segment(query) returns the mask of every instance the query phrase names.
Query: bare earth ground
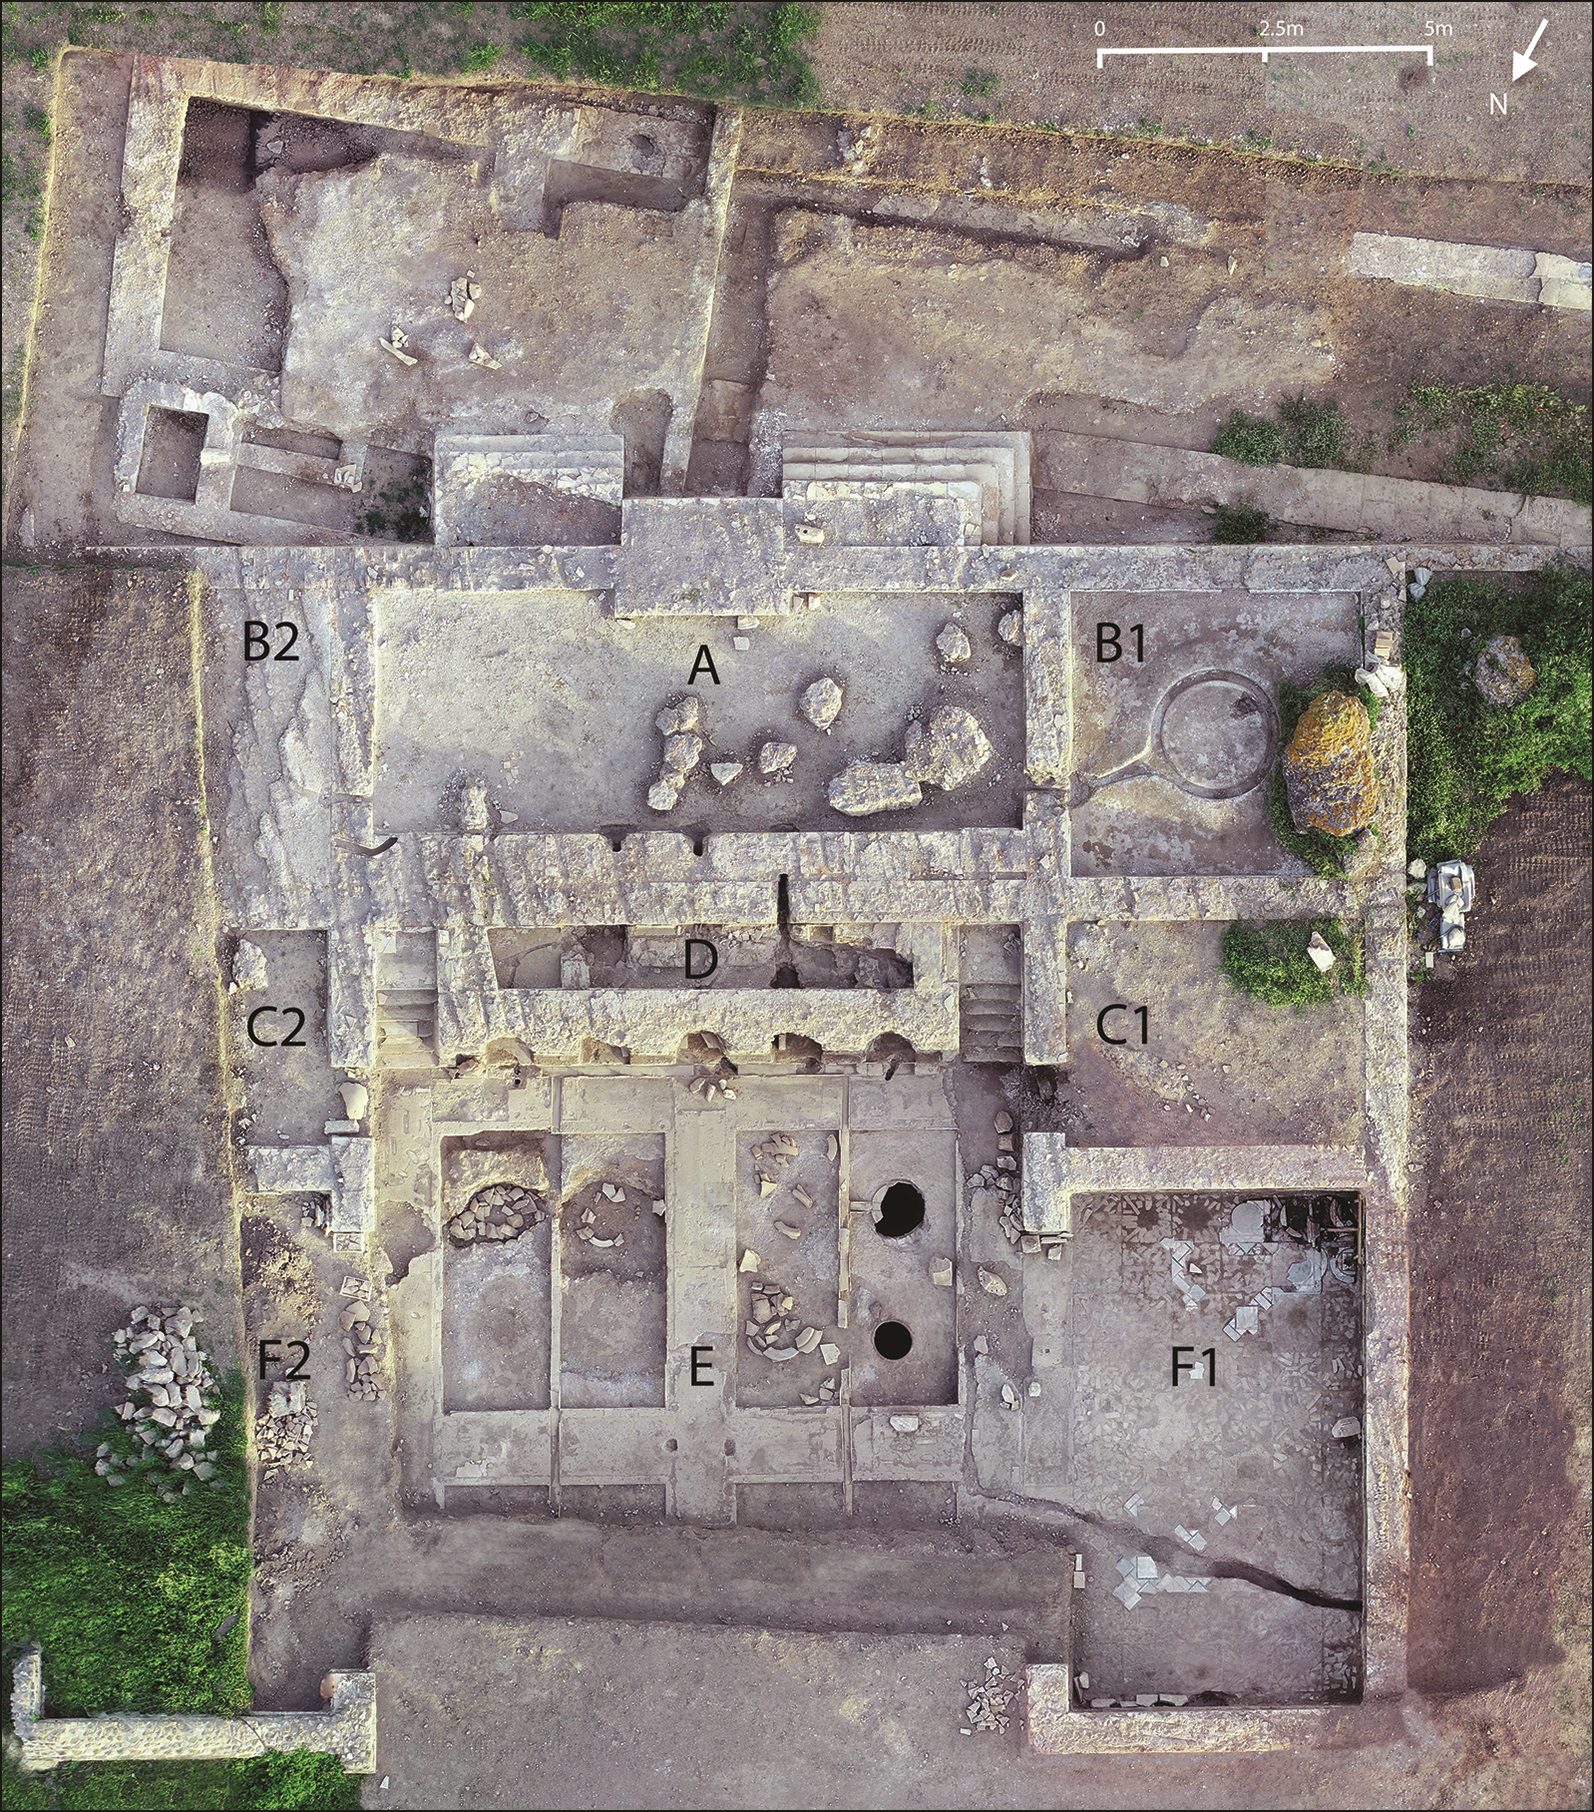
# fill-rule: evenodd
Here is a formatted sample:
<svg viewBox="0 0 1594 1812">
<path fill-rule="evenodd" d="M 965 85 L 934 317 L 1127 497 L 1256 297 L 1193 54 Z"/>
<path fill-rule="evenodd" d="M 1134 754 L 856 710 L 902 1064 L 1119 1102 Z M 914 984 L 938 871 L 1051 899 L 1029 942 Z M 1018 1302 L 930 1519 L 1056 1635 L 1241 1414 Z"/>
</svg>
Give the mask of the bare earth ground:
<svg viewBox="0 0 1594 1812">
<path fill-rule="evenodd" d="M 1588 1544 L 1589 1098 L 1590 982 L 1585 955 L 1590 903 L 1590 791 L 1563 781 L 1513 808 L 1479 851 L 1481 909 L 1469 923 L 1469 949 L 1450 977 L 1422 988 L 1415 1003 L 1427 1196 L 1413 1215 L 1413 1577 L 1410 1669 L 1414 1686 L 1441 1693 L 1495 1686 L 1570 1653 L 1569 1686 L 1589 1655 Z"/>
<path fill-rule="evenodd" d="M 7 1454 L 74 1433 L 116 1399 L 109 1335 L 137 1302 L 188 1300 L 199 1312 L 206 1340 L 225 1366 L 237 1363 L 239 1322 L 237 1236 L 226 1169 L 211 958 L 205 939 L 187 599 L 179 575 L 7 567 L 5 618 L 4 1364 Z"/>
</svg>

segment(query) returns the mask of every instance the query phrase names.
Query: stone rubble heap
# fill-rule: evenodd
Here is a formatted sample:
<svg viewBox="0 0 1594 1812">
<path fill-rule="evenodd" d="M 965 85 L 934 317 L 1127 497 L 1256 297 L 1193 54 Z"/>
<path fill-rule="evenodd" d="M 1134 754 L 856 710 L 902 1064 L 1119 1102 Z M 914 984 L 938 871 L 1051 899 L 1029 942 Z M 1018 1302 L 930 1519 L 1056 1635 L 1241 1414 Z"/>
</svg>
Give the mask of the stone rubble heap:
<svg viewBox="0 0 1594 1812">
<path fill-rule="evenodd" d="M 661 768 L 647 795 L 647 803 L 653 811 L 666 812 L 674 809 L 689 778 L 699 765 L 704 749 L 704 712 L 701 700 L 691 696 L 680 703 L 660 710 L 654 724 L 664 740 Z"/>
<path fill-rule="evenodd" d="M 1489 705 L 1507 709 L 1521 702 L 1533 688 L 1538 677 L 1517 636 L 1497 635 L 1487 643 L 1478 657 L 1473 669 L 1473 678 L 1479 692 Z"/>
<path fill-rule="evenodd" d="M 345 1381 L 349 1397 L 375 1401 L 384 1395 L 381 1373 L 383 1337 L 379 1310 L 373 1313 L 371 1285 L 367 1279 L 351 1278 L 344 1281 L 343 1292 L 349 1299 L 339 1316 L 345 1360 Z"/>
<path fill-rule="evenodd" d="M 779 1365 L 818 1351 L 825 1364 L 834 1364 L 839 1357 L 839 1348 L 825 1338 L 825 1330 L 807 1323 L 793 1313 L 795 1297 L 778 1283 L 755 1276 L 750 1286 L 750 1318 L 743 1323 L 748 1350 Z M 803 1393 L 802 1401 L 809 1406 L 835 1402 L 838 1386 L 834 1376 L 825 1376 L 814 1394 Z"/>
<path fill-rule="evenodd" d="M 879 153 L 881 142 L 881 128 L 877 122 L 869 122 L 855 129 L 848 125 L 840 126 L 837 135 L 837 149 L 843 168 L 853 175 L 862 175 L 872 167 Z"/>
<path fill-rule="evenodd" d="M 1009 1708 L 1018 1691 L 1014 1677 L 1003 1672 L 995 1657 L 987 1656 L 985 1663 L 984 1679 L 962 1682 L 970 1697 L 965 1712 L 967 1722 L 959 1734 L 970 1735 L 978 1731 L 1003 1732 L 1009 1727 Z"/>
<path fill-rule="evenodd" d="M 578 1240 L 597 1249 L 618 1249 L 625 1245 L 624 1232 L 605 1233 L 598 1228 L 596 1209 L 590 1205 L 582 1209 L 573 1234 Z M 600 1187 L 600 1200 L 625 1210 L 628 1198 L 624 1186 L 606 1180 Z M 664 1203 L 654 1200 L 653 1211 L 663 1217 Z"/>
<path fill-rule="evenodd" d="M 273 1478 L 278 1470 L 310 1464 L 311 1443 L 315 1430 L 317 1412 L 314 1404 L 306 1399 L 304 1382 L 289 1381 L 272 1385 L 265 1409 L 256 1420 L 255 1435 L 256 1457 L 266 1480 Z"/>
<path fill-rule="evenodd" d="M 722 1054 L 711 1061 L 703 1061 L 697 1071 L 687 1082 L 688 1091 L 708 1101 L 720 1097 L 733 1101 L 736 1097 L 734 1081 L 738 1071 L 728 1057 Z"/>
<path fill-rule="evenodd" d="M 998 1153 L 995 1165 L 984 1165 L 970 1178 L 970 1206 L 974 1213 L 991 1212 L 997 1216 L 1002 1230 L 1009 1243 L 1029 1255 L 1044 1253 L 1050 1260 L 1061 1260 L 1064 1235 L 1026 1233 L 1022 1224 L 1017 1130 L 1011 1113 L 1002 1109 L 995 1117 Z"/>
<path fill-rule="evenodd" d="M 169 1315 L 141 1305 L 133 1310 L 127 1327 L 113 1333 L 113 1344 L 128 1373 L 129 1396 L 116 1411 L 145 1450 L 129 1460 L 114 1451 L 111 1442 L 99 1445 L 94 1469 L 114 1487 L 125 1483 L 129 1472 L 142 1466 L 163 1464 L 176 1478 L 159 1492 L 164 1502 L 190 1493 L 194 1482 L 212 1481 L 217 1466 L 206 1451 L 210 1430 L 221 1417 L 212 1402 L 216 1382 L 207 1364 L 208 1356 L 194 1338 L 192 1311 L 181 1305 Z"/>
<path fill-rule="evenodd" d="M 828 733 L 838 716 L 843 705 L 843 691 L 838 682 L 827 676 L 822 676 L 811 683 L 803 692 L 799 707 L 802 715 L 814 728 Z"/>
<path fill-rule="evenodd" d="M 948 791 L 967 785 L 987 767 L 995 751 L 973 714 L 961 706 L 942 706 L 933 713 L 927 723 L 913 722 L 906 731 L 904 757 L 900 762 L 857 761 L 840 771 L 828 784 L 828 800 L 833 809 L 850 817 L 911 808 L 922 801 L 922 786 L 927 783 Z"/>
<path fill-rule="evenodd" d="M 936 637 L 935 646 L 942 662 L 949 666 L 965 666 L 972 657 L 972 645 L 966 632 L 957 621 L 947 621 Z"/>
<path fill-rule="evenodd" d="M 466 1206 L 447 1223 L 448 1236 L 460 1245 L 479 1241 L 505 1241 L 517 1239 L 525 1232 L 539 1225 L 547 1218 L 544 1203 L 531 1191 L 511 1182 L 490 1185 L 475 1192 Z"/>
<path fill-rule="evenodd" d="M 789 1167 L 798 1154 L 798 1144 L 793 1136 L 785 1132 L 777 1132 L 753 1148 L 752 1155 L 761 1197 L 769 1197 L 779 1188 L 778 1173 Z"/>
<path fill-rule="evenodd" d="M 467 270 L 463 275 L 451 279 L 449 291 L 449 308 L 455 319 L 462 322 L 469 319 L 481 294 L 481 286 L 473 270 Z"/>
</svg>

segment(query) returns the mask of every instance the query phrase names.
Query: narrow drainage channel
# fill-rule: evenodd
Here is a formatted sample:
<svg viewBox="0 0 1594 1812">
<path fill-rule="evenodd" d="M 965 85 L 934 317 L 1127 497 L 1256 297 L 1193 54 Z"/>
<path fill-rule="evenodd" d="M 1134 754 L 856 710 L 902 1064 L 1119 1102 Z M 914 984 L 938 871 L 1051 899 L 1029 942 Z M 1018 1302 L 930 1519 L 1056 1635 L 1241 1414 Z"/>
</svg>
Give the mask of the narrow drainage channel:
<svg viewBox="0 0 1594 1812">
<path fill-rule="evenodd" d="M 1011 1492 L 985 1490 L 979 1494 L 1038 1515 L 1038 1520 L 1055 1525 L 1075 1521 L 1138 1552 L 1147 1554 L 1165 1566 L 1190 1560 L 1190 1553 L 1170 1538 L 1153 1535 L 1135 1525 L 1126 1526 L 1070 1505 Z M 1293 1584 L 1282 1576 L 1244 1562 L 1215 1560 L 1206 1563 L 1208 1576 L 1216 1578 L 1234 1578 L 1314 1607 L 1363 1614 L 1364 1602 L 1360 1597 L 1343 1598 Z"/>
<path fill-rule="evenodd" d="M 1309 1588 L 1295 1585 L 1278 1575 L 1242 1562 L 1217 1561 L 1210 1564 L 1209 1570 L 1212 1577 L 1241 1579 L 1262 1589 L 1291 1598 L 1313 1607 L 1362 1614 L 1363 1599 L 1337 1597 Z"/>
</svg>

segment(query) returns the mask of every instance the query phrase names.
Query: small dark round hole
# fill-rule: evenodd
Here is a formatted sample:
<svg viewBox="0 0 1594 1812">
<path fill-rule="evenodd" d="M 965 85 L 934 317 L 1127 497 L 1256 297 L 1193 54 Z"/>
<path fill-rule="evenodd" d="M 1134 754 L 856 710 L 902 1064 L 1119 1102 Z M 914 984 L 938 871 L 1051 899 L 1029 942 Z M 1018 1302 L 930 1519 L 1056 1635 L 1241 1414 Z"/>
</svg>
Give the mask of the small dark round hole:
<svg viewBox="0 0 1594 1812">
<path fill-rule="evenodd" d="M 904 1238 L 923 1223 L 925 1216 L 925 1200 L 919 1189 L 910 1183 L 900 1181 L 889 1185 L 881 1201 L 879 1217 L 876 1221 L 876 1231 L 884 1237 L 896 1239 Z"/>
<path fill-rule="evenodd" d="M 678 1439 L 671 1437 L 665 1439 L 664 1446 L 667 1452 L 674 1453 L 678 1451 Z"/>
<path fill-rule="evenodd" d="M 875 1330 L 873 1341 L 877 1354 L 888 1360 L 899 1360 L 907 1356 L 912 1347 L 913 1337 L 906 1325 L 896 1321 L 885 1321 Z"/>
</svg>

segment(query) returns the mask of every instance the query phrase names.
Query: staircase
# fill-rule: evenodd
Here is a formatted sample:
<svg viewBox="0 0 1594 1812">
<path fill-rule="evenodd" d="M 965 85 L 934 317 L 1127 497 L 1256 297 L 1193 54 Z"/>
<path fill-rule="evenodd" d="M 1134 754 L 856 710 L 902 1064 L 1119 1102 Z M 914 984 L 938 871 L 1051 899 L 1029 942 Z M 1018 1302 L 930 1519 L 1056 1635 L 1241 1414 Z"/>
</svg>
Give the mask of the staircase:
<svg viewBox="0 0 1594 1812">
<path fill-rule="evenodd" d="M 1017 983 L 986 982 L 966 985 L 960 989 L 960 1055 L 964 1061 L 1015 1066 L 1023 1063 L 1023 1034 L 1021 988 Z"/>
</svg>

